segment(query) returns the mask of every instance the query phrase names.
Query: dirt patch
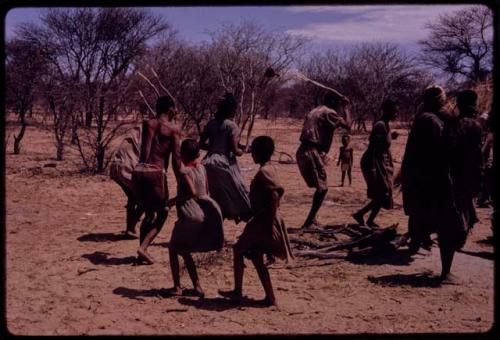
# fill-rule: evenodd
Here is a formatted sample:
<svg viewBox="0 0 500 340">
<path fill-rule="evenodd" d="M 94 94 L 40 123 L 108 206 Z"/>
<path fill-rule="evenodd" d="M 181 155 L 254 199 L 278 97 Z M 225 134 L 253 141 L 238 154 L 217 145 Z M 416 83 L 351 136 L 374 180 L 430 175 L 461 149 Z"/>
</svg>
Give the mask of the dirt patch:
<svg viewBox="0 0 500 340">
<path fill-rule="evenodd" d="M 431 277 L 440 271 L 438 248 L 409 257 L 402 253 L 388 254 L 362 260 L 331 259 L 327 260 L 298 258 L 293 264 L 275 263 L 270 270 L 280 308 L 260 308 L 253 300 L 263 298 L 263 291 L 253 267 L 248 262 L 244 280 L 244 292 L 249 298 L 241 305 L 231 304 L 217 295 L 217 288 L 229 289 L 233 282 L 231 245 L 242 230 L 243 224 L 225 223 L 226 247 L 219 253 L 199 254 L 196 258 L 206 298 L 201 300 L 193 297 L 163 298 L 162 291 L 172 285 L 167 247 L 176 213 L 171 211 L 164 228 L 150 250 L 158 262 L 151 266 L 132 266 L 138 241 L 123 238 L 126 198 L 118 186 L 106 176 L 89 176 L 79 173 L 78 152 L 69 148 L 65 160 L 52 167 L 44 164 L 54 163 L 55 147 L 50 133 L 32 126 L 27 129 L 22 155 L 14 156 L 9 149 L 6 158 L 6 296 L 7 326 L 12 333 L 21 335 L 122 334 L 257 334 L 467 332 L 485 332 L 493 325 L 493 247 L 489 239 L 492 235 L 489 217 L 492 209 L 478 209 L 480 223 L 474 228 L 462 252 L 457 254 L 452 268 L 463 284 L 437 287 Z M 333 224 L 352 223 L 350 215 L 366 201 L 366 187 L 359 168 L 359 161 L 368 136 L 359 133 L 352 137 L 355 154 L 352 186 L 340 187 L 340 168 L 336 166 L 340 133 L 337 133 L 330 155 L 332 159 L 328 167 L 330 191 L 319 214 L 320 221 Z M 307 188 L 295 164 L 276 164 L 286 191 L 281 210 L 288 228 L 301 226 L 310 206 L 313 191 Z M 258 121 L 255 135 L 267 134 L 275 139 L 277 150 L 295 155 L 301 123 L 292 119 L 275 122 Z M 395 193 L 396 209 L 381 212 L 377 222 L 383 227 L 399 222 L 398 232 L 407 232 L 407 218 L 401 210 L 401 194 Z M 248 184 L 258 169 L 249 155 L 244 155 L 239 162 L 245 179 Z M 398 171 L 407 135 L 406 130 L 400 130 L 400 137 L 393 145 L 393 153 Z M 183 270 L 181 280 L 184 286 L 191 287 L 187 273 Z M 175 187 L 175 181 L 170 171 L 169 182 L 172 191 Z"/>
</svg>

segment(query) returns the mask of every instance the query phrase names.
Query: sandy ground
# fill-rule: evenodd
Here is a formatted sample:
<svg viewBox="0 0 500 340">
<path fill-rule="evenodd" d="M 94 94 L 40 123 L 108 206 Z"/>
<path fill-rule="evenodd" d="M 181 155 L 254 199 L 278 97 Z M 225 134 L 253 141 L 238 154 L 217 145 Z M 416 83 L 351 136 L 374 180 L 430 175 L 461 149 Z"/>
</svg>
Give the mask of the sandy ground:
<svg viewBox="0 0 500 340">
<path fill-rule="evenodd" d="M 8 329 L 16 335 L 143 334 L 225 334 L 381 333 L 486 332 L 493 324 L 493 247 L 491 243 L 490 208 L 477 210 L 481 222 L 474 228 L 462 252 L 456 255 L 453 270 L 461 281 L 460 285 L 436 286 L 430 276 L 439 273 L 440 267 L 438 248 L 409 257 L 402 252 L 355 261 L 341 259 L 325 260 L 298 258 L 291 264 L 277 263 L 269 268 L 280 308 L 261 308 L 251 300 L 263 298 L 263 291 L 253 267 L 248 262 L 244 280 L 244 292 L 250 299 L 241 306 L 231 304 L 217 295 L 217 288 L 230 289 L 233 283 L 231 245 L 242 230 L 244 224 L 225 223 L 227 245 L 221 252 L 197 255 L 196 260 L 206 296 L 204 300 L 193 297 L 163 298 L 161 292 L 172 285 L 168 261 L 168 243 L 176 212 L 170 213 L 164 228 L 149 251 L 158 260 L 153 266 L 133 266 L 138 240 L 123 240 L 126 199 L 118 185 L 104 175 L 90 176 L 78 173 L 79 159 L 76 150 L 68 149 L 65 161 L 58 162 L 56 169 L 42 166 L 53 161 L 55 149 L 50 131 L 30 126 L 26 132 L 21 155 L 11 155 L 12 137 L 6 155 L 6 311 Z M 333 224 L 351 223 L 350 214 L 366 202 L 366 187 L 359 169 L 359 160 L 366 145 L 367 135 L 354 135 L 352 143 L 356 152 L 352 186 L 340 187 L 340 169 L 335 165 L 339 146 L 339 132 L 329 155 L 332 159 L 328 168 L 330 189 L 325 203 L 319 214 L 320 221 Z M 306 187 L 295 164 L 288 165 L 276 163 L 286 189 L 281 210 L 288 227 L 297 227 L 301 225 L 309 208 L 313 191 Z M 267 134 L 275 138 L 277 150 L 295 154 L 301 121 L 281 120 L 277 122 L 259 122 L 255 135 Z M 407 219 L 401 210 L 401 194 L 395 194 L 396 209 L 381 212 L 377 222 L 384 227 L 399 222 L 398 232 L 406 233 Z M 257 170 L 249 155 L 244 155 L 239 162 L 248 184 Z M 401 136 L 393 145 L 393 156 L 399 169 L 407 132 L 400 129 Z M 182 285 L 191 287 L 187 272 L 182 270 Z M 175 181 L 170 172 L 170 188 L 175 189 Z M 17 127 L 9 125 L 7 134 Z"/>
</svg>

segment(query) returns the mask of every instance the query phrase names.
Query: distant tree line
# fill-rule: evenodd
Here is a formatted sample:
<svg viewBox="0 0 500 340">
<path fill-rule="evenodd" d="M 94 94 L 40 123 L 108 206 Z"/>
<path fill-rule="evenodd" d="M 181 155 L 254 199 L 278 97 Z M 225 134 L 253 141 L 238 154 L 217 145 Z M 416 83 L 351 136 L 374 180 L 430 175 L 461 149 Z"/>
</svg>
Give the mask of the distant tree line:
<svg viewBox="0 0 500 340">
<path fill-rule="evenodd" d="M 310 84 L 287 78 L 287 70 L 297 68 L 308 77 L 338 90 L 351 99 L 351 113 L 356 120 L 376 119 L 381 102 L 389 97 L 400 101 L 402 119 L 408 119 L 413 115 L 418 97 L 424 87 L 434 81 L 429 65 L 449 75 L 450 81 L 461 84 L 481 81 L 491 73 L 491 11 L 485 7 L 474 6 L 429 24 L 430 34 L 428 39 L 421 42 L 423 54 L 411 56 L 405 53 L 395 44 L 362 44 L 348 50 L 308 54 L 304 53 L 308 43 L 305 39 L 274 31 L 270 33 L 254 22 L 244 21 L 238 24 L 226 24 L 211 33 L 207 42 L 194 44 L 182 40 L 174 29 L 161 18 L 145 10 L 130 8 L 105 8 L 51 9 L 43 12 L 40 25 L 24 24 L 18 27 L 14 37 L 6 42 L 6 109 L 16 114 L 22 127 L 14 136 L 14 154 L 21 153 L 21 142 L 28 123 L 27 116 L 34 111 L 41 112 L 53 134 L 56 148 L 56 160 L 62 160 L 68 144 L 78 150 L 85 169 L 95 173 L 104 172 L 110 159 L 112 142 L 127 129 L 127 124 L 136 123 L 154 113 L 152 108 L 157 97 L 168 92 L 173 96 L 180 111 L 179 122 L 187 134 L 198 135 L 215 110 L 218 99 L 226 92 L 232 92 L 240 103 L 236 121 L 250 141 L 256 117 L 268 118 L 280 116 L 301 117 L 320 101 L 325 91 Z M 271 67 L 277 76 L 267 77 L 263 73 Z"/>
</svg>

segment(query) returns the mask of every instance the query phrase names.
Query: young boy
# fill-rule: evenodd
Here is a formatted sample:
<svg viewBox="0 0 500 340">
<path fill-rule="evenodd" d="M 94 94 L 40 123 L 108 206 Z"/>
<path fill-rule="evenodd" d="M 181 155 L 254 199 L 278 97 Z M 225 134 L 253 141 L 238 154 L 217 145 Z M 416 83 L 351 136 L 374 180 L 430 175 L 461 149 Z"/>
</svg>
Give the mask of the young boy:
<svg viewBox="0 0 500 340">
<path fill-rule="evenodd" d="M 186 139 L 181 143 L 180 152 L 181 160 L 180 169 L 175 169 L 178 185 L 177 196 L 168 201 L 168 207 L 176 205 L 178 219 L 174 226 L 169 246 L 169 255 L 174 287 L 168 290 L 167 295 L 179 295 L 183 293 L 180 283 L 179 264 L 178 256 L 182 256 L 188 272 L 194 287 L 193 292 L 194 296 L 205 297 L 199 281 L 196 269 L 191 253 L 196 252 L 218 251 L 222 248 L 223 242 L 222 214 L 220 208 L 216 202 L 208 196 L 208 187 L 206 171 L 204 166 L 196 161 L 199 156 L 199 147 L 197 141 L 192 139 Z"/>
<path fill-rule="evenodd" d="M 353 149 L 349 145 L 350 139 L 350 135 L 342 135 L 342 145 L 340 148 L 338 161 L 337 166 L 341 166 L 342 175 L 341 180 L 341 186 L 344 186 L 344 182 L 346 173 L 347 173 L 349 181 L 349 185 L 353 184 L 352 183 L 351 171 L 353 162 Z"/>
<path fill-rule="evenodd" d="M 243 231 L 233 249 L 234 253 L 234 268 L 235 288 L 231 291 L 218 291 L 221 295 L 240 302 L 242 298 L 242 288 L 244 269 L 244 256 L 253 262 L 266 295 L 261 303 L 268 306 L 277 305 L 273 290 L 269 273 L 263 261 L 263 254 L 271 254 L 279 258 L 288 260 L 293 259 L 286 229 L 279 212 L 279 203 L 284 191 L 283 187 L 279 184 L 276 171 L 269 161 L 274 151 L 274 142 L 269 136 L 258 136 L 252 143 L 251 149 L 254 162 L 260 165 L 260 169 L 252 181 L 250 188 L 250 199 L 253 215 Z"/>
</svg>

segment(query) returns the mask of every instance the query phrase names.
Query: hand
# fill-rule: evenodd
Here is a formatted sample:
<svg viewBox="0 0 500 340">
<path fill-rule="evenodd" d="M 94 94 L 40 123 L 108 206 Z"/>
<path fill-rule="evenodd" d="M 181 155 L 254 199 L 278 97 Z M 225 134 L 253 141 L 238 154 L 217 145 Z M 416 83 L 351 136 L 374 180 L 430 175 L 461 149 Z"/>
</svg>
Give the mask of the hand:
<svg viewBox="0 0 500 340">
<path fill-rule="evenodd" d="M 397 131 L 393 131 L 391 135 L 391 138 L 394 140 L 398 138 L 399 134 Z"/>
</svg>

